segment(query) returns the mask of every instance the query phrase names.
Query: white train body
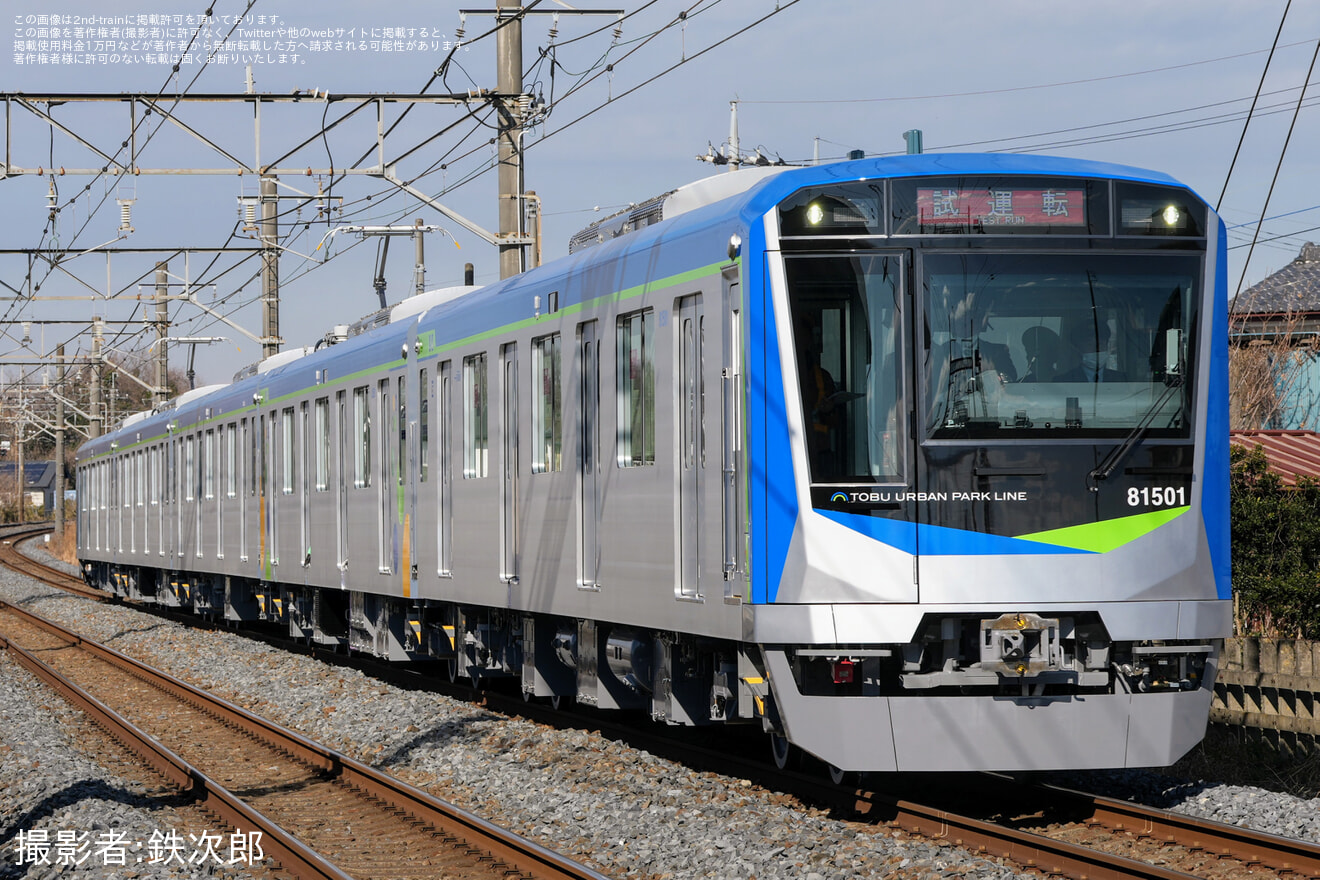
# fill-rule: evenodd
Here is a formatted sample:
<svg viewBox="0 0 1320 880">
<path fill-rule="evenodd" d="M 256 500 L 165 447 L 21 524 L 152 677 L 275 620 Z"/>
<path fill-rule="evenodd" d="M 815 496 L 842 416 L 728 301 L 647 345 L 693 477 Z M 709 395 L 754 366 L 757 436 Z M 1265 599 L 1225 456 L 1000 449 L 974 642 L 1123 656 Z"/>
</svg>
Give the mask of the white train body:
<svg viewBox="0 0 1320 880">
<path fill-rule="evenodd" d="M 227 384 L 193 391 L 88 443 L 78 452 L 78 546 L 89 582 L 123 594 L 232 620 L 275 620 L 308 640 L 399 660 L 441 658 L 457 676 L 517 678 L 526 694 L 645 712 L 670 724 L 748 722 L 842 770 L 1013 769 L 1168 765 L 1201 738 L 1208 713 L 1219 639 L 1229 633 L 1223 225 L 1199 199 L 1162 174 L 1057 159 L 960 155 L 910 157 L 717 177 L 588 230 L 567 258 L 489 287 L 425 294 L 362 322 L 342 342 L 280 354 Z M 1088 336 L 1114 383 L 1076 377 L 1079 338 Z"/>
</svg>

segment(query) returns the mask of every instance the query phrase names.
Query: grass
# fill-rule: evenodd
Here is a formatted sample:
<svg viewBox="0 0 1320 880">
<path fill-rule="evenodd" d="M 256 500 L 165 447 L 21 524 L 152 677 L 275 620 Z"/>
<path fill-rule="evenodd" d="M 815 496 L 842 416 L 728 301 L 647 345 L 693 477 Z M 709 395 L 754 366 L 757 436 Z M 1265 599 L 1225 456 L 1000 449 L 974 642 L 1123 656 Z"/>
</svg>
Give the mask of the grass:
<svg viewBox="0 0 1320 880">
<path fill-rule="evenodd" d="M 1168 775 L 1189 780 L 1213 781 L 1236 785 L 1249 785 L 1308 799 L 1320 796 L 1320 749 L 1312 742 L 1307 753 L 1287 754 L 1272 744 L 1261 740 L 1258 732 L 1222 725 L 1211 725 L 1203 742 L 1172 767 L 1165 771 Z"/>
<path fill-rule="evenodd" d="M 66 520 L 63 537 L 57 539 L 53 534 L 46 547 L 51 555 L 63 562 L 76 565 L 78 563 L 77 552 L 76 525 Z"/>
</svg>

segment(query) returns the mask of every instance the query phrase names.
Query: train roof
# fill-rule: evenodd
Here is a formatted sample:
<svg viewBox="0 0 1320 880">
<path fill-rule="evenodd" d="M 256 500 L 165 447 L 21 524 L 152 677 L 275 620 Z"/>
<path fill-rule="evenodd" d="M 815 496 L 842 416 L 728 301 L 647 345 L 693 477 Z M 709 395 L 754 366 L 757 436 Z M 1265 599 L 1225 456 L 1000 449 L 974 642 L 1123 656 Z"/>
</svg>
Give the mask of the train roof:
<svg viewBox="0 0 1320 880">
<path fill-rule="evenodd" d="M 1178 186 L 1182 184 L 1166 174 L 1129 166 L 1085 160 L 1014 154 L 947 153 L 877 157 L 815 166 L 751 167 L 712 176 L 640 203 L 590 225 L 573 236 L 569 244 L 570 254 L 643 229 L 660 222 L 717 202 L 764 204 L 767 198 L 775 205 L 793 192 L 809 186 L 861 180 L 950 175 L 973 176 L 1012 175 L 1018 174 L 1113 178 Z"/>
<path fill-rule="evenodd" d="M 238 373 L 230 385 L 209 386 L 172 401 L 153 413 L 134 415 L 131 425 L 140 439 L 163 435 L 170 423 L 185 422 L 217 405 L 220 413 L 252 404 L 259 389 L 269 389 L 271 399 L 307 381 L 300 370 L 313 361 L 319 373 L 339 377 L 399 358 L 399 337 L 415 324 L 421 332 L 443 328 L 446 339 L 464 339 L 500 326 L 537 319 L 550 304 L 540 302 L 544 291 L 563 291 L 560 308 L 572 304 L 574 292 L 586 283 L 608 283 L 617 293 L 697 267 L 726 261 L 730 233 L 749 224 L 800 189 L 849 181 L 937 176 L 1045 175 L 1060 177 L 1103 177 L 1174 186 L 1185 186 L 1169 175 L 1145 169 L 1096 161 L 1016 154 L 947 153 L 878 157 L 814 166 L 751 168 L 721 174 L 684 186 L 584 230 L 597 230 L 599 241 L 541 267 L 484 287 L 446 288 L 413 297 L 359 320 L 344 334 L 340 325 L 315 347 L 290 349 Z M 107 451 L 109 441 L 92 440 L 79 449 L 79 460 Z M 607 279 L 594 275 L 608 265 Z M 115 430 L 130 428 L 128 420 Z M 669 246 L 657 250 L 660 240 Z"/>
</svg>

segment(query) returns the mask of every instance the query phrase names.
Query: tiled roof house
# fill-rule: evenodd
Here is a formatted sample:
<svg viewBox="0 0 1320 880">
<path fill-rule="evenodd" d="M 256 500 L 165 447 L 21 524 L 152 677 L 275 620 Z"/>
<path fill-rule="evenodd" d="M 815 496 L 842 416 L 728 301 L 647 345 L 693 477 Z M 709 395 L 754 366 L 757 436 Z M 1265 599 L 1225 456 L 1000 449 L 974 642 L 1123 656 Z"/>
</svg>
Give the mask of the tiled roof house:
<svg viewBox="0 0 1320 880">
<path fill-rule="evenodd" d="M 1320 434 L 1309 431 L 1262 430 L 1258 431 L 1230 431 L 1230 444 L 1250 450 L 1259 445 L 1265 453 L 1270 470 L 1277 474 L 1283 486 L 1295 486 L 1301 478 L 1320 480 Z"/>
</svg>

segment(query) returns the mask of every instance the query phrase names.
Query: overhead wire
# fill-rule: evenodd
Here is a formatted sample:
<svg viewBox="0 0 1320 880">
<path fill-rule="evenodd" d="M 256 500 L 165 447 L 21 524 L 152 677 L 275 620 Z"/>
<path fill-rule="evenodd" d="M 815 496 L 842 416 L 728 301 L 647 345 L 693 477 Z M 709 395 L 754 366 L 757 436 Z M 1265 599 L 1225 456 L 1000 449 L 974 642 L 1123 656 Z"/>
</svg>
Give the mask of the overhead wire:
<svg viewBox="0 0 1320 880">
<path fill-rule="evenodd" d="M 458 144 L 451 148 L 449 152 L 432 162 L 429 167 L 411 177 L 408 182 L 414 182 L 427 176 L 432 173 L 438 168 L 443 167 L 456 161 L 460 161 L 482 150 L 488 148 L 489 142 L 478 144 L 470 148 L 466 151 L 455 156 L 454 152 L 463 142 L 465 138 L 460 140 Z M 480 177 L 488 171 L 492 166 L 486 162 L 459 178 L 457 182 L 446 186 L 443 191 L 437 197 L 451 192 Z M 669 28 L 673 27 L 676 22 L 682 21 L 681 16 L 652 33 L 649 38 L 637 41 L 643 43 L 649 39 L 659 35 Z M 705 3 L 707 4 L 706 8 L 716 5 L 723 0 L 701 0 L 691 6 L 685 12 L 690 12 Z M 470 111 L 464 118 L 476 118 L 477 124 L 491 128 L 493 131 L 496 127 L 475 116 L 476 111 Z M 392 197 L 401 193 L 401 190 L 395 189 L 384 191 L 383 198 L 387 199 Z M 359 203 L 373 201 L 374 199 L 382 197 L 380 194 L 372 194 L 358 200 Z M 441 75 L 450 63 L 448 59 L 437 68 L 437 75 Z M 625 18 L 630 17 L 636 14 L 642 10 L 653 5 L 656 0 L 646 4 L 640 9 L 626 15 Z M 372 151 L 368 150 L 352 167 L 356 167 L 370 155 Z M 494 33 L 498 29 L 496 26 L 482 35 L 483 38 Z M 596 30 L 595 33 L 599 32 L 615 25 L 608 25 Z M 535 70 L 539 60 L 533 63 L 528 69 Z M 527 6 L 524 11 L 531 9 L 535 4 Z M 395 126 L 403 119 L 401 115 L 400 120 L 396 121 Z M 407 209 L 402 214 L 409 213 L 411 209 Z M 433 76 L 428 85 L 433 82 L 435 77 Z M 449 128 L 454 128 L 452 124 Z M 434 139 L 434 135 L 429 139 Z M 696 10 L 699 12 L 705 10 Z M 468 137 L 472 134 L 470 131 Z"/>
<path fill-rule="evenodd" d="M 1255 247 L 1255 243 L 1269 206 L 1297 121 L 1305 99 L 1306 89 L 1304 84 L 1309 83 L 1317 61 L 1320 56 L 1320 40 L 1316 40 L 1316 47 L 1311 60 L 1290 126 L 1283 142 L 1261 213 L 1261 220 L 1257 227 L 1253 240 L 1243 264 L 1234 299 L 1240 294 Z"/>
<path fill-rule="evenodd" d="M 325 198 L 328 205 L 333 199 L 333 192 L 335 184 L 343 179 L 345 175 L 335 176 L 333 172 L 333 158 L 330 153 L 327 130 L 345 119 L 347 115 L 341 117 L 329 126 L 325 125 L 330 103 L 327 95 L 326 106 L 323 112 L 321 133 L 331 169 L 330 181 L 325 193 Z M 298 212 L 303 207 L 315 201 L 317 197 L 310 197 L 297 202 L 290 208 L 284 211 L 276 211 L 276 220 L 287 218 L 288 214 Z M 409 104 L 399 116 L 384 133 L 382 137 L 388 137 L 402 122 L 415 105 Z M 443 62 L 418 93 L 425 93 L 441 75 L 445 65 Z M 505 26 L 508 22 L 499 22 L 489 30 L 470 42 L 478 41 L 496 33 L 500 27 Z M 286 283 L 290 283 L 326 263 L 313 263 L 305 272 L 286 279 Z M 402 191 L 396 188 L 389 190 L 382 190 L 381 193 L 386 200 L 398 194 Z M 350 168 L 355 169 L 372 153 L 373 149 L 368 149 Z M 367 204 L 372 202 L 373 194 L 369 194 L 363 198 L 356 201 L 364 203 L 362 210 L 366 210 Z M 294 234 L 294 229 L 282 235 L 282 246 L 288 243 L 290 235 Z M 441 132 L 450 130 L 460 124 L 463 120 L 459 119 Z M 531 9 L 544 0 L 534 0 L 524 9 Z M 205 316 L 213 319 L 206 326 L 213 326 L 220 321 L 212 316 Z M 450 59 L 457 50 L 458 46 L 456 45 L 450 49 L 449 56 Z M 464 118 L 470 118 L 478 111 L 470 110 Z M 218 254 L 212 261 L 208 269 L 219 259 Z M 249 278 L 243 286 L 251 283 L 254 278 Z M 234 238 L 234 233 L 232 229 L 228 241 Z M 206 313 L 202 313 L 194 318 L 201 319 Z M 342 253 L 352 248 L 351 246 L 340 251 Z M 348 219 L 354 216 L 351 212 Z M 199 281 L 203 286 L 206 282 Z M 343 219 L 342 209 L 340 218 Z"/>
<path fill-rule="evenodd" d="M 767 100 L 746 100 L 741 103 L 750 104 L 813 104 L 891 103 L 910 101 L 923 101 L 967 97 L 978 97 L 1089 84 L 1161 73 L 1249 57 L 1263 53 L 1268 50 L 1253 50 L 1248 52 L 1238 53 L 1178 64 L 1123 73 L 1031 85 L 969 91 L 900 96 L 887 96 L 864 98 L 822 98 Z M 1310 39 L 1284 44 L 1281 48 L 1290 48 L 1310 44 Z"/>
<path fill-rule="evenodd" d="M 61 247 L 62 254 L 48 259 L 47 271 L 40 281 L 34 283 L 30 272 L 25 281 L 29 288 L 34 291 L 48 278 L 62 257 L 72 251 L 72 245 L 87 227 L 109 198 L 109 187 L 101 199 L 89 209 L 87 218 L 74 233 L 68 244 Z M 108 164 L 85 185 L 80 193 L 52 212 L 37 246 L 41 247 L 59 211 L 69 207 L 81 194 L 90 192 L 93 185 L 108 173 L 110 165 Z M 188 93 L 209 64 L 212 56 L 208 55 L 193 77 L 181 92 L 176 92 L 170 112 L 177 106 L 182 97 Z M 117 163 L 118 158 L 128 146 L 141 126 L 145 125 L 150 111 L 134 125 L 129 139 L 125 139 L 118 150 L 111 156 L 111 162 Z M 178 76 L 180 65 L 176 63 L 153 99 L 153 104 L 159 103 L 165 97 L 168 84 Z M 235 22 L 219 44 L 224 44 L 241 22 L 243 17 L 255 6 L 258 0 L 248 0 L 242 13 L 235 17 Z M 162 117 L 155 127 L 151 128 L 142 144 L 144 149 L 165 124 L 166 116 Z M 0 328 L 7 326 L 14 309 L 19 303 L 15 299 L 0 317 Z M 193 32 L 181 55 L 188 53 L 202 29 L 198 27 Z M 206 7 L 205 16 L 208 21 L 214 12 L 214 2 Z M 53 168 L 53 126 L 51 127 L 52 155 L 51 164 Z M 114 338 L 116 342 L 122 334 L 122 329 Z M 9 336 L 1 328 L 0 335 Z"/>
<path fill-rule="evenodd" d="M 1216 203 L 1216 212 L 1220 209 L 1235 167 L 1246 137 L 1247 132 L 1264 84 L 1290 9 L 1292 0 L 1288 0 L 1280 20 L 1278 28 L 1272 45 L 1263 68 L 1259 82 L 1245 121 L 1228 170 L 1226 173 L 1220 195 Z"/>
<path fill-rule="evenodd" d="M 241 21 L 243 16 L 253 8 L 257 0 L 249 0 L 243 12 L 236 16 L 234 24 L 229 31 L 220 42 L 219 45 L 223 45 L 228 39 Z M 193 287 L 201 287 L 213 282 L 207 280 L 207 273 L 212 268 L 221 256 L 217 254 L 208 266 L 203 269 L 202 273 L 194 284 Z M 325 132 L 327 127 L 325 124 L 327 112 L 328 114 L 329 101 L 327 101 L 326 110 L 323 114 L 322 123 L 322 131 L 323 143 L 326 149 L 329 162 L 333 169 L 333 156 L 330 151 L 328 139 L 325 135 Z M 202 65 L 202 68 L 197 71 L 197 73 L 182 92 L 175 96 L 174 105 L 176 107 L 181 96 L 187 94 L 200 76 L 203 70 L 210 61 L 209 56 L 207 62 Z M 122 344 L 124 331 L 120 330 L 108 343 L 112 346 L 117 346 Z M 161 122 L 157 124 L 155 128 L 152 129 L 147 138 L 143 143 L 144 147 L 161 127 L 164 122 L 164 118 L 162 118 Z M 391 126 L 390 131 L 393 131 L 411 109 L 413 105 L 409 105 L 401 116 Z M 333 186 L 337 179 L 332 172 L 331 177 L 330 189 L 327 191 L 326 200 L 333 198 Z M 501 22 L 492 27 L 488 32 L 477 39 L 493 34 L 501 27 L 505 26 L 506 22 Z M 309 202 L 314 200 L 315 196 L 310 198 L 297 205 L 290 209 L 290 211 L 296 211 Z M 422 91 L 425 92 L 434 82 L 437 76 L 433 75 L 426 85 L 424 86 Z M 163 96 L 165 96 L 165 86 L 162 86 L 156 97 L 156 101 L 160 101 Z M 526 7 L 529 9 L 544 1 L 542 0 L 535 0 Z M 401 191 L 396 189 L 386 193 L 386 197 L 391 196 Z M 226 246 L 230 240 L 232 242 L 234 235 L 234 231 L 231 230 L 230 235 L 226 242 Z M 103 197 L 97 208 L 101 207 L 108 198 L 108 195 Z M 209 17 L 213 11 L 213 6 L 207 8 L 207 16 Z M 127 147 L 128 140 L 121 147 L 120 152 Z M 92 183 L 84 188 L 84 191 L 90 191 Z M 170 78 L 177 74 L 177 64 Z M 359 159 L 357 163 L 355 163 L 353 167 L 357 167 L 361 163 L 362 159 Z M 91 214 L 95 214 L 95 209 L 89 213 L 88 222 L 91 218 Z M 246 261 L 247 257 L 240 261 L 234 265 L 238 265 Z M 144 119 L 138 123 L 139 126 L 145 123 L 145 116 Z M 192 39 L 195 40 L 197 35 L 197 31 L 195 31 Z M 250 278 L 243 286 L 252 282 Z M 451 50 L 451 57 L 454 50 L 456 52 L 457 47 Z M 363 158 L 370 155 L 370 151 L 368 151 Z M 310 271 L 321 264 L 318 264 L 307 271 Z M 372 199 L 369 195 L 366 200 L 368 202 Z M 191 40 L 187 48 L 191 48 L 192 42 Z M 136 314 L 138 308 L 134 307 L 134 314 Z M 135 127 L 133 132 L 137 132 L 137 127 Z M 93 183 L 94 183 L 97 178 L 93 178 Z M 184 323 L 192 319 L 186 319 Z M 53 139 L 53 128 L 52 130 L 52 141 Z M 87 227 L 85 222 L 83 228 Z M 120 154 L 116 152 L 116 157 Z M 53 158 L 51 164 L 54 165 Z M 49 277 L 49 272 L 47 272 L 47 277 Z M 166 85 L 168 85 L 168 80 L 167 78 Z M 460 124 L 461 120 L 460 123 L 455 123 L 455 125 Z M 53 149 L 53 142 L 52 144 L 52 151 Z M 11 311 L 13 307 L 11 304 Z M 295 278 L 300 276 L 294 276 Z"/>
</svg>

